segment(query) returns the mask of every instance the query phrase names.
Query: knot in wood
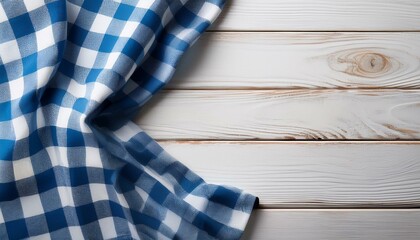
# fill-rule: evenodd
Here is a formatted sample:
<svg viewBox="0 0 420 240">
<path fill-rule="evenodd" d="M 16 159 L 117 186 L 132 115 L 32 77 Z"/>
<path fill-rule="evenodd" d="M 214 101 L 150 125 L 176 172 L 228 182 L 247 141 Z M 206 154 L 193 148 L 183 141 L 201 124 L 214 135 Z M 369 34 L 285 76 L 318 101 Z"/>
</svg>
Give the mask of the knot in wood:
<svg viewBox="0 0 420 240">
<path fill-rule="evenodd" d="M 329 65 L 332 69 L 352 75 L 362 77 L 373 78 L 382 76 L 388 73 L 392 66 L 391 59 L 383 54 L 370 51 L 362 50 L 357 51 L 351 50 L 345 50 L 347 51 L 342 51 L 329 56 L 328 61 Z"/>
<path fill-rule="evenodd" d="M 387 58 L 383 55 L 376 53 L 363 53 L 359 58 L 357 62 L 358 67 L 360 71 L 366 73 L 370 74 L 375 73 L 379 73 L 384 72 L 389 62 Z"/>
</svg>

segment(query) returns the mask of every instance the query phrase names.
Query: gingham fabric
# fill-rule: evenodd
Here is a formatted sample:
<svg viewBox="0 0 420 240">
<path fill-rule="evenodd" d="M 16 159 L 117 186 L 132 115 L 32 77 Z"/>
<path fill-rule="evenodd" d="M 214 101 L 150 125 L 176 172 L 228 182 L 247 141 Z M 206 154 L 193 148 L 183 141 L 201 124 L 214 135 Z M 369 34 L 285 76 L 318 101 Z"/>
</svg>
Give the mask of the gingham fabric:
<svg viewBox="0 0 420 240">
<path fill-rule="evenodd" d="M 174 159 L 143 131 L 129 119 L 170 79 L 181 56 L 218 15 L 224 0 L 123 0 L 119 1 L 79 0 L 0 0 L 0 239 L 34 238 L 39 239 L 238 239 L 245 227 L 256 198 L 235 188 L 208 184 L 182 164 Z"/>
</svg>

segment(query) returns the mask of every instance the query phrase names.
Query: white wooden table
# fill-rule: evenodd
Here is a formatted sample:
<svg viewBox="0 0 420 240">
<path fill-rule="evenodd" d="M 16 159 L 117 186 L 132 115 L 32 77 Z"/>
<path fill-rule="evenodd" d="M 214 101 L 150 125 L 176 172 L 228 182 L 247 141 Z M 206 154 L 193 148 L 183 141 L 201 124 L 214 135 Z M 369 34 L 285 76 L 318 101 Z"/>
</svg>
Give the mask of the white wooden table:
<svg viewBox="0 0 420 240">
<path fill-rule="evenodd" d="M 142 111 L 137 119 L 138 124 L 161 143 L 163 147 L 209 182 L 236 186 L 260 197 L 261 209 L 254 212 L 243 239 L 381 239 L 420 239 L 420 191 L 420 1 L 410 0 L 231 0 L 227 5 L 224 12 L 215 25 L 194 46 L 181 61 L 178 71 L 170 85 Z"/>
</svg>

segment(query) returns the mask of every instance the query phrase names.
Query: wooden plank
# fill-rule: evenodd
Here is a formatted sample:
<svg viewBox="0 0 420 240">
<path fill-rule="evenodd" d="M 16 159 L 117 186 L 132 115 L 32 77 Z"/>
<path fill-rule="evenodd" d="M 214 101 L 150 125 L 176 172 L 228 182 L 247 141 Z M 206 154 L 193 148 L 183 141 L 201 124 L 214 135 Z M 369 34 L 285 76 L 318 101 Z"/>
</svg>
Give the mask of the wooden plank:
<svg viewBox="0 0 420 240">
<path fill-rule="evenodd" d="M 420 235 L 420 210 L 415 209 L 361 210 L 350 209 L 346 210 L 330 209 L 332 210 L 305 210 L 291 209 L 289 210 L 256 210 L 251 217 L 243 236 L 241 240 L 276 240 L 280 239 L 295 240 L 311 240 L 315 239 L 330 240 L 334 240 L 338 239 L 343 240 L 393 240 L 397 239 L 412 240 L 418 240 Z"/>
<path fill-rule="evenodd" d="M 373 141 L 345 142 L 306 142 L 298 141 L 282 142 L 246 141 L 242 142 L 202 141 L 165 141 L 160 144 L 172 155 L 206 180 L 211 183 L 235 186 L 259 197 L 263 208 L 282 207 L 349 207 L 420 206 L 420 142 L 377 142 Z"/>
<path fill-rule="evenodd" d="M 232 0 L 227 3 L 226 8 L 212 29 L 217 30 L 223 30 L 248 31 L 250 30 L 265 31 L 340 31 L 344 30 L 351 31 L 383 31 L 420 30 L 420 20 L 418 16 L 420 12 L 420 1 L 404 0 L 395 1 L 391 0 L 356 0 L 352 1 L 340 0 L 263 0 L 259 1 L 249 0 Z"/>
<path fill-rule="evenodd" d="M 218 33 L 205 33 L 181 61 L 173 80 L 169 83 L 169 88 L 176 89 L 228 89 L 273 88 L 420 88 L 420 32 L 353 33 L 313 32 L 278 32 L 248 33 L 228 32 Z"/>
<path fill-rule="evenodd" d="M 420 139 L 420 90 L 298 90 L 256 90 L 252 91 L 242 90 L 174 90 L 163 92 L 143 109 L 136 121 L 141 126 L 153 137 L 157 139 L 225 139 L 235 140 L 252 139 L 379 139 Z"/>
</svg>

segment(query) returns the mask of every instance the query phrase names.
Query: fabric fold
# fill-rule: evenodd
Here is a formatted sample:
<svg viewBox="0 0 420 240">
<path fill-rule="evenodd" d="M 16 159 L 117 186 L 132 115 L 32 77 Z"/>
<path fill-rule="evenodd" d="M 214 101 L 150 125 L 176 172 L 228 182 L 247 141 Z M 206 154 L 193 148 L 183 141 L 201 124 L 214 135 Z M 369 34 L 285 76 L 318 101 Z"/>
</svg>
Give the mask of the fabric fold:
<svg viewBox="0 0 420 240">
<path fill-rule="evenodd" d="M 239 239 L 245 227 L 256 201 L 255 197 L 234 187 L 209 184 L 171 156 L 138 126 L 130 120 L 145 103 L 170 80 L 182 55 L 214 21 L 225 3 L 221 0 L 127 0 L 115 1 L 49 0 L 45 1 L 35 0 L 22 1 L 2 0 L 0 4 L 0 239 L 19 239 L 31 237 L 58 239 Z"/>
</svg>

